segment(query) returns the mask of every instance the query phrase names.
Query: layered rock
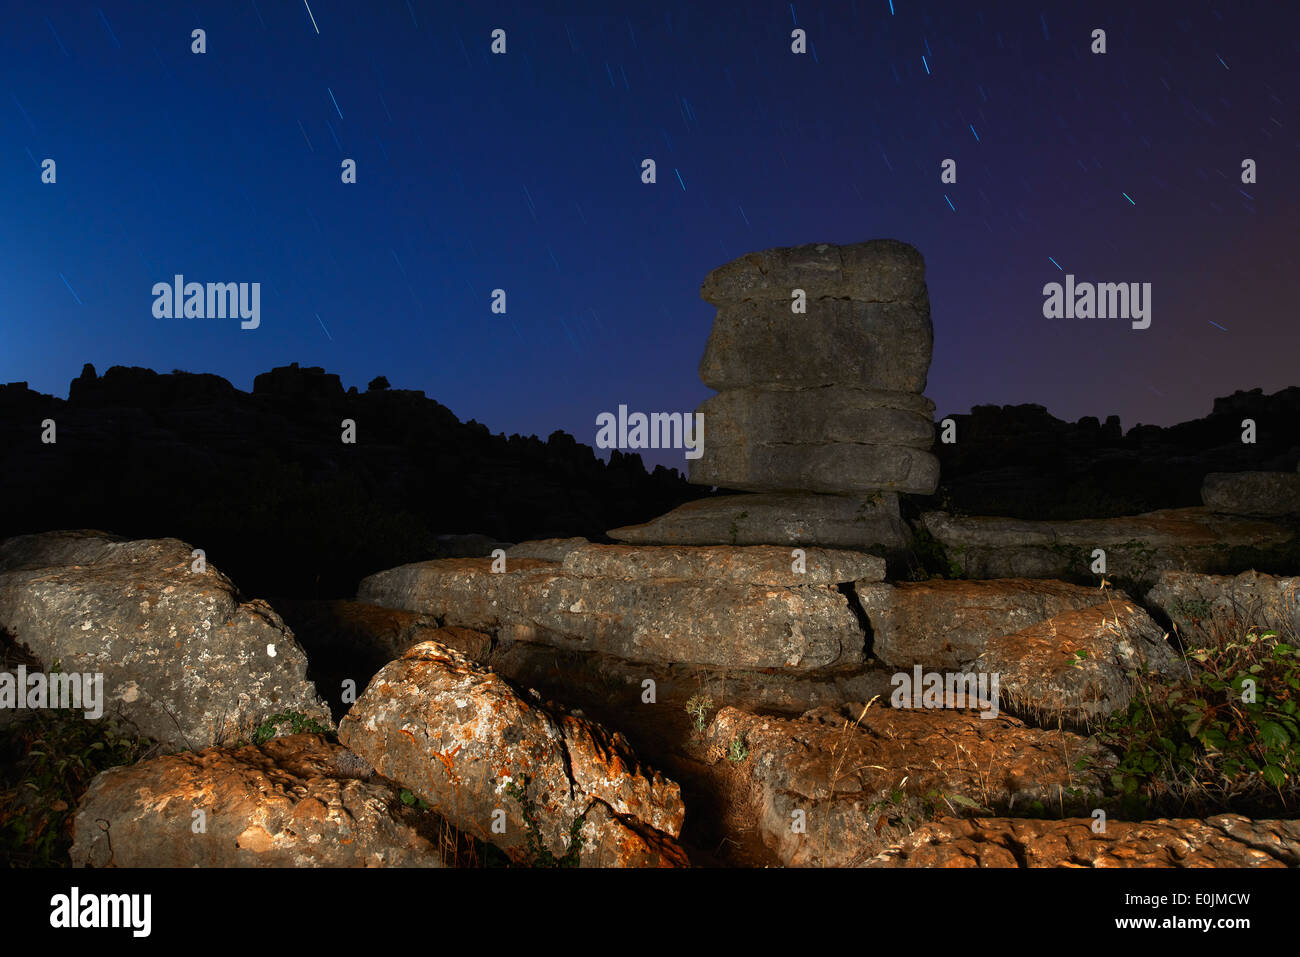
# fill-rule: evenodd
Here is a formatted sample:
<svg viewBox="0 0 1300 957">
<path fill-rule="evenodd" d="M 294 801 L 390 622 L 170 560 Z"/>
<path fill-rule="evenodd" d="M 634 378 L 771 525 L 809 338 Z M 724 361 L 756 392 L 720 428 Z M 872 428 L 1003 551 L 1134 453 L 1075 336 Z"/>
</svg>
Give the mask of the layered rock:
<svg viewBox="0 0 1300 957">
<path fill-rule="evenodd" d="M 1038 521 L 990 516 L 952 516 L 941 511 L 922 514 L 922 526 L 945 548 L 948 559 L 968 578 L 1051 578 L 1091 576 L 1094 548 L 1106 551 L 1106 576 L 1128 579 L 1149 587 L 1163 569 L 1215 572 L 1226 570 L 1234 564 L 1232 552 L 1235 548 L 1262 550 L 1294 545 L 1295 532 L 1287 526 L 1263 520 L 1217 514 L 1205 508 L 1183 508 L 1115 518 L 1060 521 Z"/>
<path fill-rule="evenodd" d="M 1100 792 L 1101 776 L 1110 759 L 1092 741 L 1067 732 L 1037 730 L 1005 717 L 987 720 L 971 712 L 902 710 L 879 706 L 819 710 L 796 720 L 754 715 L 728 707 L 719 711 L 706 732 L 705 746 L 724 800 L 724 815 L 733 831 L 755 830 L 780 863 L 790 866 L 855 866 L 866 862 L 931 814 L 1037 806 L 1057 808 Z M 1075 766 L 1084 758 L 1093 765 L 1086 770 Z"/>
<path fill-rule="evenodd" d="M 609 530 L 608 537 L 635 545 L 704 545 L 708 544 L 805 546 L 816 545 L 838 548 L 899 550 L 911 543 L 911 531 L 901 517 L 897 493 L 876 492 L 869 495 L 851 496 L 803 493 L 767 493 L 717 496 L 692 501 L 646 523 Z"/>
<path fill-rule="evenodd" d="M 701 380 L 721 392 L 702 405 L 706 433 L 702 456 L 690 462 L 690 482 L 756 491 L 795 491 L 852 494 L 879 490 L 930 494 L 938 482 L 938 462 L 931 453 L 933 405 L 922 396 L 934 342 L 922 259 L 916 249 L 890 239 L 845 246 L 817 244 L 752 253 L 717 269 L 705 281 L 700 294 L 719 308 L 700 368 Z M 803 292 L 807 311 L 793 312 L 795 289 Z"/>
<path fill-rule="evenodd" d="M 866 864 L 871 867 L 971 868 L 1070 867 L 1115 868 L 1189 868 L 1300 867 L 1300 822 L 1291 820 L 1251 820 L 1240 815 L 1224 814 L 1204 819 L 1161 819 L 1139 822 L 1107 820 L 1104 833 L 1093 832 L 1093 818 L 1046 820 L 1001 817 L 977 819 L 947 818 L 925 824 Z"/>
<path fill-rule="evenodd" d="M 489 631 L 509 640 L 537 642 L 564 649 L 603 653 L 631 661 L 665 664 L 687 663 L 726 668 L 787 670 L 795 673 L 861 666 L 865 635 L 848 600 L 837 586 L 859 579 L 880 580 L 886 571 L 880 558 L 860 553 L 805 548 L 801 559 L 782 547 L 634 547 L 587 545 L 568 550 L 562 562 L 507 558 L 505 571 L 493 571 L 492 560 L 440 560 L 404 566 L 370 576 L 361 583 L 357 597 L 362 601 L 425 613 L 445 624 Z"/>
<path fill-rule="evenodd" d="M 1202 488 L 1202 500 L 1206 507 L 1216 512 L 1228 514 L 1267 517 L 1300 515 L 1300 472 L 1258 472 L 1212 473 L 1206 475 Z"/>
<path fill-rule="evenodd" d="M 1008 710 L 1031 717 L 1045 725 L 1085 726 L 1127 706 L 1136 692 L 1135 677 L 1140 671 L 1169 673 L 1180 660 L 1166 640 L 1164 631 L 1139 607 L 1117 596 L 1103 604 L 1067 611 L 1014 633 L 990 639 L 983 653 L 968 667 L 999 676 L 1001 697 Z"/>
<path fill-rule="evenodd" d="M 1013 633 L 1064 612 L 1107 602 L 1107 595 L 1099 590 L 1050 580 L 1003 579 L 988 581 L 941 580 L 895 584 L 858 582 L 854 588 L 870 623 L 873 637 L 872 655 L 893 667 L 909 669 L 918 664 L 933 669 L 957 669 L 983 654 L 990 639 Z"/>
<path fill-rule="evenodd" d="M 210 564 L 196 572 L 192 546 L 175 539 L 127 541 L 101 532 L 73 531 L 13 537 L 0 544 L 0 625 L 49 669 L 57 662 L 63 673 L 103 674 L 104 711 L 118 713 L 132 721 L 142 734 L 171 749 L 198 748 L 250 737 L 263 721 L 279 713 L 296 712 L 332 729 L 331 715 L 306 676 L 307 660 L 289 628 L 265 601 L 242 601 L 232 581 Z"/>
<path fill-rule="evenodd" d="M 94 779 L 78 807 L 71 858 L 74 867 L 443 867 L 440 851 L 418 828 L 415 813 L 403 806 L 398 789 L 375 774 L 367 762 L 320 735 L 298 734 L 235 749 L 217 747 L 159 757 L 103 772 Z"/>
<path fill-rule="evenodd" d="M 1252 629 L 1258 633 L 1271 629 L 1289 637 L 1300 635 L 1300 577 L 1283 578 L 1250 571 L 1233 576 L 1221 576 L 1179 571 L 1164 571 L 1146 597 L 1147 604 L 1167 616 L 1182 640 L 1189 646 L 1200 647 L 1216 644 L 1219 639 L 1240 640 L 1244 631 Z"/>
<path fill-rule="evenodd" d="M 553 712 L 520 698 L 503 679 L 434 641 L 415 646 L 379 672 L 340 725 L 340 740 L 385 775 L 412 790 L 457 828 L 497 845 L 516 861 L 528 862 L 542 853 L 560 861 L 571 855 L 583 866 L 677 866 L 687 862 L 676 841 L 686 813 L 676 783 L 640 766 L 623 737 L 573 715 Z"/>
</svg>

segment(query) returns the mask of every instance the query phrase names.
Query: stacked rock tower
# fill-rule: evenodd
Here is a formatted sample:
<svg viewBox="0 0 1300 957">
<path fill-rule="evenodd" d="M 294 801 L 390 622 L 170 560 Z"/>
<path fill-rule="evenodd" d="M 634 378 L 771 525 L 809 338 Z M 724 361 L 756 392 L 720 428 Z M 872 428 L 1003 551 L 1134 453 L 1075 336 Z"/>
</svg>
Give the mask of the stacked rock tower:
<svg viewBox="0 0 1300 957">
<path fill-rule="evenodd" d="M 697 501 L 644 525 L 610 531 L 613 538 L 640 543 L 822 544 L 854 547 L 903 545 L 908 533 L 898 513 L 897 493 L 932 494 L 938 482 L 939 461 L 930 451 L 934 440 L 933 403 L 923 395 L 932 354 L 933 335 L 922 257 L 914 247 L 889 239 L 848 245 L 814 244 L 750 253 L 709 273 L 700 294 L 719 309 L 699 369 L 702 382 L 720 392 L 703 403 L 704 439 L 701 458 L 689 462 L 691 483 L 762 493 Z"/>
</svg>

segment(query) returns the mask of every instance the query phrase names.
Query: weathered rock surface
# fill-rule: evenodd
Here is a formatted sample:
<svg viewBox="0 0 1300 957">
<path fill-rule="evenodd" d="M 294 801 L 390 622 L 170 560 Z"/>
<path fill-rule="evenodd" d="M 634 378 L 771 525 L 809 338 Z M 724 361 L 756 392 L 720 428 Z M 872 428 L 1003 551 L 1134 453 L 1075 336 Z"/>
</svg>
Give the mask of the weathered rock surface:
<svg viewBox="0 0 1300 957">
<path fill-rule="evenodd" d="M 1300 577 L 1283 578 L 1250 571 L 1233 576 L 1220 576 L 1178 571 L 1165 571 L 1160 574 L 1155 585 L 1145 597 L 1146 604 L 1163 612 L 1171 621 L 1182 640 L 1193 646 L 1205 646 L 1214 642 L 1216 635 L 1241 637 L 1241 628 L 1253 628 L 1259 631 L 1274 629 L 1285 635 L 1300 635 Z"/>
<path fill-rule="evenodd" d="M 515 861 L 528 861 L 529 817 L 533 818 L 534 838 L 557 859 L 569 853 L 571 828 L 585 841 L 577 857 L 583 866 L 674 866 L 687 862 L 673 838 L 680 832 L 685 812 L 677 785 L 640 765 L 622 737 L 571 715 L 556 715 L 519 697 L 502 678 L 434 641 L 416 646 L 380 671 L 340 725 L 340 740 L 385 775 L 411 789 L 458 829 L 498 845 Z M 494 811 L 504 811 L 505 830 L 493 829 Z M 527 784 L 523 803 L 510 793 L 511 784 L 522 788 Z"/>
<path fill-rule="evenodd" d="M 866 553 L 818 548 L 805 548 L 798 562 L 803 570 L 795 571 L 791 549 L 774 546 L 657 547 L 651 548 L 622 545 L 588 545 L 568 551 L 562 563 L 562 571 L 577 577 L 600 577 L 632 579 L 672 579 L 783 586 L 830 585 L 861 580 L 883 581 L 886 568 L 884 559 Z"/>
<path fill-rule="evenodd" d="M 735 442 L 706 441 L 703 455 L 688 464 L 689 480 L 695 484 L 754 491 L 808 491 L 832 494 L 868 494 L 876 490 L 925 495 L 933 493 L 939 479 L 938 460 L 928 451 L 889 442 L 889 436 L 879 435 L 880 444 L 859 443 L 782 443 L 766 441 L 762 436 L 735 436 Z"/>
<path fill-rule="evenodd" d="M 563 560 L 565 555 L 573 549 L 590 544 L 586 538 L 574 537 L 570 538 L 562 538 L 544 539 L 519 543 L 506 549 L 508 558 L 524 558 L 558 562 Z"/>
<path fill-rule="evenodd" d="M 103 772 L 94 779 L 78 807 L 71 858 L 75 867 L 444 867 L 438 849 L 413 824 L 414 814 L 404 809 L 394 785 L 376 776 L 366 762 L 320 735 L 297 734 L 235 749 L 217 747 L 159 757 Z M 196 812 L 202 812 L 203 829 L 195 831 Z"/>
<path fill-rule="evenodd" d="M 789 307 L 792 289 L 809 282 L 816 289 L 809 289 L 809 296 L 869 302 L 912 301 L 925 295 L 923 258 L 913 246 L 894 240 L 883 239 L 843 246 L 821 243 L 771 249 L 747 254 L 710 272 L 702 285 L 701 297 L 714 304 L 745 301 L 780 302 Z"/>
<path fill-rule="evenodd" d="M 612 529 L 607 533 L 611 538 L 632 544 L 657 545 L 701 545 L 705 544 L 819 546 L 858 549 L 903 549 L 912 541 L 911 531 L 900 516 L 897 493 L 877 492 L 871 495 L 847 496 L 804 493 L 770 493 L 717 496 L 690 502 L 644 524 Z"/>
<path fill-rule="evenodd" d="M 1168 673 L 1180 660 L 1160 628 L 1143 609 L 1115 595 L 1108 603 L 1065 612 L 1009 635 L 988 639 L 984 653 L 969 666 L 976 670 L 1000 676 L 1001 696 L 1005 709 L 1054 727 L 1059 721 L 1072 726 L 1085 725 L 1128 706 L 1135 689 L 1133 674 L 1141 670 Z"/>
<path fill-rule="evenodd" d="M 1294 531 L 1282 525 L 1257 519 L 1219 515 L 1204 508 L 1166 509 L 1135 516 L 1064 521 L 1038 521 L 986 516 L 955 517 L 939 511 L 921 515 L 922 526 L 945 547 L 948 557 L 969 578 L 1052 578 L 1090 575 L 1093 548 L 1106 550 L 1107 577 L 1129 578 L 1149 586 L 1160 571 L 1171 568 L 1218 573 L 1231 563 L 1231 550 L 1238 547 L 1261 549 L 1282 546 L 1294 539 Z"/>
<path fill-rule="evenodd" d="M 778 668 L 801 672 L 861 665 L 865 637 L 844 595 L 831 585 L 778 586 L 707 580 L 587 578 L 568 575 L 559 564 L 529 559 L 507 561 L 507 571 L 493 574 L 490 560 L 460 559 L 416 563 L 369 576 L 359 585 L 358 600 L 430 614 L 446 624 L 492 632 L 509 640 L 532 641 L 569 649 L 595 651 L 634 661 L 696 664 L 747 669 Z M 756 567 L 770 568 L 770 558 L 764 553 Z M 736 557 L 735 568 L 745 567 L 746 558 Z"/>
<path fill-rule="evenodd" d="M 855 590 L 872 628 L 874 657 L 892 666 L 907 669 L 917 664 L 934 669 L 956 669 L 983 653 L 989 640 L 1014 632 L 1068 610 L 1083 608 L 1108 601 L 1106 592 L 1050 580 L 1000 579 L 987 581 L 937 580 L 893 585 L 863 581 L 855 583 Z"/>
<path fill-rule="evenodd" d="M 1228 813 L 1206 819 L 1161 819 L 1139 822 L 1108 820 L 1105 835 L 1092 832 L 1092 818 L 1049 820 L 1006 818 L 961 819 L 949 817 L 924 825 L 867 863 L 871 867 L 973 868 L 978 867 L 1086 867 L 1101 868 L 1300 867 L 1300 820 L 1252 820 Z"/>
<path fill-rule="evenodd" d="M 691 483 L 757 491 L 851 494 L 880 490 L 930 495 L 938 483 L 938 460 L 928 451 L 933 441 L 933 404 L 922 396 L 932 352 L 933 336 L 921 254 L 905 244 L 884 240 L 842 247 L 820 244 L 753 253 L 712 272 L 705 282 L 701 295 L 720 306 L 699 369 L 702 381 L 721 392 L 701 405 L 706 435 L 701 457 L 689 461 Z M 791 296 L 802 294 L 807 311 L 793 312 Z"/>
<path fill-rule="evenodd" d="M 1265 517 L 1300 515 L 1300 472 L 1257 472 L 1211 473 L 1206 475 L 1202 488 L 1202 500 L 1205 506 L 1215 512 L 1228 514 Z"/>
<path fill-rule="evenodd" d="M 1101 789 L 1096 770 L 1078 771 L 1074 764 L 1086 756 L 1103 769 L 1109 760 L 1092 741 L 1066 732 L 1031 729 L 1011 718 L 984 719 L 968 711 L 927 711 L 857 706 L 850 710 L 820 709 L 796 720 L 754 715 L 728 707 L 720 710 L 706 732 L 707 759 L 718 769 L 718 786 L 728 794 L 727 818 L 734 830 L 755 829 L 780 862 L 789 866 L 850 866 L 862 864 L 907 832 L 908 826 L 934 810 L 983 807 L 1004 810 L 1037 802 L 1046 807 L 1070 806 L 1069 788 L 1090 796 Z M 748 754 L 737 762 L 726 757 L 733 741 L 741 741 Z M 806 825 L 801 833 L 793 826 L 801 816 Z"/>
<path fill-rule="evenodd" d="M 242 602 L 232 582 L 209 563 L 205 572 L 193 572 L 192 546 L 175 539 L 129 541 L 93 531 L 69 531 L 14 537 L 0 544 L 0 625 L 48 668 L 57 660 L 64 672 L 103 673 L 104 712 L 118 712 L 136 724 L 142 734 L 171 748 L 199 748 L 247 737 L 272 714 L 295 711 L 332 728 L 331 716 L 306 675 L 307 661 L 293 634 L 270 606 L 259 600 Z"/>
<path fill-rule="evenodd" d="M 919 393 L 842 387 L 799 388 L 749 387 L 724 391 L 707 399 L 697 411 L 704 413 L 708 427 L 706 446 L 755 440 L 773 444 L 798 443 L 858 443 L 871 442 L 929 449 L 934 443 L 934 402 Z"/>
<path fill-rule="evenodd" d="M 927 296 L 909 302 L 868 302 L 819 297 L 819 290 L 804 280 L 785 289 L 783 302 L 721 302 L 699 368 L 700 379 L 709 387 L 722 391 L 755 386 L 781 386 L 799 388 L 840 387 L 920 394 L 925 387 L 934 343 Z M 808 312 L 803 315 L 791 313 L 791 289 L 804 288 L 808 296 Z"/>
</svg>

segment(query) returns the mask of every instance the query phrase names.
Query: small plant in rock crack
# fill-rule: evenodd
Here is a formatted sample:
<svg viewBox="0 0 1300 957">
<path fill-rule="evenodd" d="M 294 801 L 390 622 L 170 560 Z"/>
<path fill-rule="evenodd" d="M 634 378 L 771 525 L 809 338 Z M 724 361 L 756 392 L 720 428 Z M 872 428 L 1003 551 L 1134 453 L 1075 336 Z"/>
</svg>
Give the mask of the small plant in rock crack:
<svg viewBox="0 0 1300 957">
<path fill-rule="evenodd" d="M 428 810 L 430 806 L 427 802 L 413 794 L 409 789 L 402 789 L 399 794 L 399 798 L 404 805 L 417 807 L 421 810 Z"/>
<path fill-rule="evenodd" d="M 685 706 L 686 712 L 692 716 L 696 733 L 703 734 L 707 721 L 707 713 L 715 708 L 712 698 L 706 694 L 696 694 L 689 699 Z"/>
<path fill-rule="evenodd" d="M 254 743 L 259 745 L 282 734 L 313 733 L 331 735 L 330 731 L 314 719 L 295 711 L 289 711 L 268 716 L 254 732 Z M 284 731 L 281 726 L 287 726 L 288 730 Z"/>
<path fill-rule="evenodd" d="M 526 866 L 544 868 L 577 868 L 585 840 L 581 833 L 585 822 L 585 814 L 575 817 L 570 825 L 568 847 L 564 855 L 557 857 L 553 854 L 542 839 L 538 822 L 535 803 L 527 792 L 531 778 L 525 774 L 518 780 L 512 781 L 505 786 L 505 792 L 519 804 L 524 818 L 529 859 Z"/>
<path fill-rule="evenodd" d="M 749 755 L 749 751 L 743 732 L 734 737 L 730 742 L 728 746 L 727 759 L 733 763 L 738 763 L 744 761 Z"/>
</svg>

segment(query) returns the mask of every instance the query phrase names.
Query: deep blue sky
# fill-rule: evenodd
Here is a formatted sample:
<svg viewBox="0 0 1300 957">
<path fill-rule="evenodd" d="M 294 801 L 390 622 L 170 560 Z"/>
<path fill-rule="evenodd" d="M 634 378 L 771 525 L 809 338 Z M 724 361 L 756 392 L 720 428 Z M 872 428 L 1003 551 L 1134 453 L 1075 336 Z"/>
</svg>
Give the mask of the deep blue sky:
<svg viewBox="0 0 1300 957">
<path fill-rule="evenodd" d="M 1062 418 L 1120 413 L 1125 427 L 1203 416 L 1214 396 L 1261 385 L 1268 391 L 1299 383 L 1300 40 L 1294 3 L 997 3 L 864 0 L 838 2 L 437 4 L 424 0 L 309 0 L 279 0 L 172 3 L 6 3 L 0 16 L 0 378 L 63 396 L 84 362 L 215 372 L 248 390 L 256 373 L 292 361 L 325 367 L 362 389 L 379 373 L 507 434 L 566 430 L 590 444 L 602 410 L 690 411 L 710 393 L 695 374 L 714 312 L 697 294 L 707 271 L 752 249 L 893 236 L 916 245 L 926 258 L 936 342 L 927 391 L 942 415 L 982 403 L 1040 402 Z M 1043 319 L 1041 286 L 1064 277 L 1049 257 L 1082 280 L 1152 282 L 1153 327 L 1137 332 L 1121 321 Z M 243 332 L 233 320 L 155 320 L 151 287 L 178 272 L 193 280 L 262 283 L 262 328 Z M 488 311 L 492 288 L 507 289 L 508 316 Z M 810 53 L 789 52 L 794 26 L 808 30 Z M 358 185 L 339 183 L 342 158 L 358 161 Z M 508 54 L 491 56 L 489 33 L 507 30 Z M 1090 32 L 1106 28 L 1109 53 L 1090 54 Z M 640 183 L 642 158 L 657 159 L 658 184 Z M 1240 162 L 1257 160 L 1259 184 L 1242 186 Z M 41 184 L 39 161 L 56 159 L 58 184 Z M 940 162 L 957 160 L 958 184 L 940 184 Z M 190 53 L 193 28 L 207 30 L 207 54 Z M 645 459 L 680 466 L 680 452 Z"/>
</svg>

